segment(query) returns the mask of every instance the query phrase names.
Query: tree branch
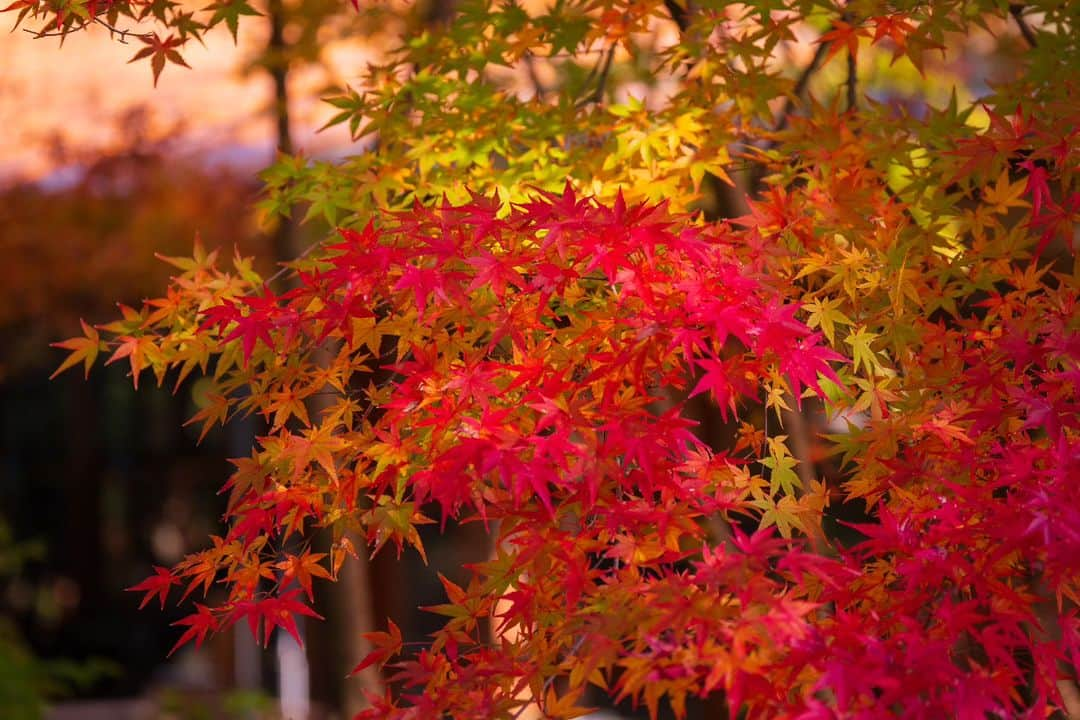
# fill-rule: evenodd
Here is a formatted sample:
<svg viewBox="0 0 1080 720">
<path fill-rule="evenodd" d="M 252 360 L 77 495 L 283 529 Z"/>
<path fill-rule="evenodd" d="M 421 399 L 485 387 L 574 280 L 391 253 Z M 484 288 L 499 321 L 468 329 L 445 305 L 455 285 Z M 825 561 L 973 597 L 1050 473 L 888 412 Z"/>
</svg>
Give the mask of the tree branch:
<svg viewBox="0 0 1080 720">
<path fill-rule="evenodd" d="M 578 103 L 579 106 L 602 102 L 616 46 L 613 42 L 605 56 L 598 65 L 594 67 L 589 79 L 598 73 L 595 90 L 587 96 L 581 99 Z"/>
<path fill-rule="evenodd" d="M 1031 48 L 1036 48 L 1038 44 L 1036 36 L 1032 28 L 1023 17 L 1025 6 L 1020 3 L 1011 3 L 1009 6 L 1009 12 L 1018 26 L 1022 35 Z"/>
<path fill-rule="evenodd" d="M 535 94 L 534 99 L 539 101 L 543 101 L 546 93 L 546 89 L 542 83 L 536 70 L 535 63 L 535 56 L 530 52 L 526 52 L 523 59 L 531 82 L 533 85 Z"/>
<path fill-rule="evenodd" d="M 122 44 L 127 44 L 127 37 L 133 37 L 147 39 L 152 37 L 152 33 L 141 33 L 116 27 L 110 24 L 98 17 L 94 17 L 91 21 L 106 28 L 109 32 L 111 36 L 118 36 L 117 41 Z M 84 23 L 76 27 L 71 27 L 53 31 L 23 29 L 24 32 L 29 34 L 36 39 L 56 37 L 65 37 L 75 31 L 85 28 L 88 23 Z"/>
<path fill-rule="evenodd" d="M 791 95 L 786 100 L 772 132 L 779 132 L 787 128 L 788 117 L 794 110 L 794 106 L 797 98 L 801 97 L 813 76 L 819 67 L 828 51 L 831 44 L 828 40 L 820 43 L 811 61 L 803 70 L 797 79 Z"/>
<path fill-rule="evenodd" d="M 681 6 L 674 0 L 664 0 L 664 4 L 672 19 L 678 27 L 681 32 L 685 32 L 689 25 L 689 14 L 688 9 Z"/>
<path fill-rule="evenodd" d="M 857 99 L 857 57 L 852 53 L 848 51 L 847 58 L 847 78 L 846 82 L 847 98 L 847 109 L 851 111 L 855 110 Z"/>
<path fill-rule="evenodd" d="M 597 83 L 597 86 L 594 92 L 594 101 L 598 103 L 602 101 L 615 51 L 615 45 L 613 42 L 604 60 Z"/>
</svg>

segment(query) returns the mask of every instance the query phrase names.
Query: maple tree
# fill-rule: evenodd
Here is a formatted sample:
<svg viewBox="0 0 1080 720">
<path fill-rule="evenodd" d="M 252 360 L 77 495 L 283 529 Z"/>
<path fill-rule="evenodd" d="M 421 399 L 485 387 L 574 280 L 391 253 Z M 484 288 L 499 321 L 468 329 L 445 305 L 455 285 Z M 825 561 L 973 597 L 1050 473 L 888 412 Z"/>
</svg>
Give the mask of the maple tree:
<svg viewBox="0 0 1080 720">
<path fill-rule="evenodd" d="M 407 645 L 395 624 L 368 636 L 376 649 L 357 667 L 380 666 L 391 685 L 363 717 L 518 717 L 534 704 L 549 718 L 582 715 L 587 688 L 684 715 L 689 697 L 720 697 L 734 717 L 1045 717 L 1056 710 L 1080 718 L 1080 595 L 1080 316 L 1077 300 L 1077 16 L 1074 4 L 790 2 L 566 1 L 543 7 L 509 2 L 461 2 L 443 26 L 411 36 L 332 103 L 358 140 L 374 139 L 375 149 L 332 163 L 285 155 L 265 171 L 265 211 L 324 217 L 341 231 L 269 278 L 206 251 L 168 260 L 179 271 L 165 295 L 69 342 L 64 368 L 105 359 L 177 385 L 197 370 L 214 381 L 206 404 L 193 419 L 204 431 L 239 414 L 262 414 L 269 429 L 228 480 L 228 529 L 202 551 L 136 585 L 147 603 L 229 589 L 222 603 L 196 603 L 177 645 L 244 622 L 259 639 L 311 616 L 314 579 L 333 580 L 349 556 L 390 546 L 425 552 L 417 528 L 426 523 L 483 522 L 495 550 L 462 587 L 445 579 L 444 627 L 422 648 Z M 827 476 L 796 443 L 796 424 L 822 408 L 839 427 L 823 441 L 841 468 Z M 737 428 L 722 442 L 701 440 L 687 406 L 702 394 Z M 14 7 L 72 29 L 103 9 L 28 0 Z M 173 16 L 119 1 L 111 12 L 180 29 Z M 835 528 L 836 507 L 864 506 L 863 519 Z M 965 78 L 958 67 L 994 67 Z M 305 401 L 325 397 L 316 415 Z M 322 547 L 314 528 L 331 529 Z"/>
</svg>

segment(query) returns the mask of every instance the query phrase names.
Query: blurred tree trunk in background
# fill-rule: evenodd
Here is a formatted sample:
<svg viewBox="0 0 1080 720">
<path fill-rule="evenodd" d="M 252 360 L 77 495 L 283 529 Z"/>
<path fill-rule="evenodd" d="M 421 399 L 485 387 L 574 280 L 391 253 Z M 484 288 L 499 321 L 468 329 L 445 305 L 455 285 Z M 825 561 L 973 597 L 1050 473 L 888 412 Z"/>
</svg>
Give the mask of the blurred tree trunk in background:
<svg viewBox="0 0 1080 720">
<path fill-rule="evenodd" d="M 364 691 L 381 695 L 382 680 L 376 667 L 369 667 L 356 678 L 345 680 L 347 675 L 369 651 L 361 635 L 376 629 L 370 564 L 366 553 L 360 552 L 358 558 L 349 558 L 342 569 L 341 582 L 328 586 L 325 591 L 331 595 L 325 622 L 305 623 L 304 632 L 308 640 L 306 650 L 309 693 L 312 699 L 336 713 L 341 711 L 349 718 L 367 706 Z M 291 127 L 289 81 L 291 51 L 285 33 L 289 13 L 281 0 L 268 0 L 267 11 L 270 28 L 265 63 L 273 85 L 271 111 L 276 133 L 275 141 L 277 152 L 291 155 L 295 150 Z M 296 259 L 306 250 L 296 218 L 291 215 L 277 218 L 273 245 L 276 262 L 283 263 Z M 314 396 L 307 401 L 310 416 L 317 417 L 329 403 L 329 396 Z M 291 671 L 279 661 L 278 692 L 289 681 L 280 675 Z M 352 537 L 354 547 L 366 548 L 366 540 Z"/>
</svg>

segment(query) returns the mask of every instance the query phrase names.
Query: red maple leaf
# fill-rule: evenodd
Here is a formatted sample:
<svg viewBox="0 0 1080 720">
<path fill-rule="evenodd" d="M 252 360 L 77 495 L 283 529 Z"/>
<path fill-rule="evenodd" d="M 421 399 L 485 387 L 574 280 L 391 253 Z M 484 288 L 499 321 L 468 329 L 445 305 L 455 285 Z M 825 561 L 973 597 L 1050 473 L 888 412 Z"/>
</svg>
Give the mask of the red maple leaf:
<svg viewBox="0 0 1080 720">
<path fill-rule="evenodd" d="M 163 610 L 170 586 L 180 583 L 180 579 L 174 576 L 171 570 L 160 566 L 154 566 L 155 574 L 135 585 L 126 589 L 128 591 L 147 592 L 139 606 L 141 610 L 155 595 L 159 597 L 161 607 Z"/>
<path fill-rule="evenodd" d="M 178 649 L 191 640 L 195 638 L 196 648 L 200 647 L 208 633 L 218 629 L 219 622 L 208 607 L 199 603 L 195 603 L 197 612 L 187 616 L 173 623 L 172 626 L 188 626 L 188 628 L 181 636 L 167 655 L 171 656 Z"/>
</svg>

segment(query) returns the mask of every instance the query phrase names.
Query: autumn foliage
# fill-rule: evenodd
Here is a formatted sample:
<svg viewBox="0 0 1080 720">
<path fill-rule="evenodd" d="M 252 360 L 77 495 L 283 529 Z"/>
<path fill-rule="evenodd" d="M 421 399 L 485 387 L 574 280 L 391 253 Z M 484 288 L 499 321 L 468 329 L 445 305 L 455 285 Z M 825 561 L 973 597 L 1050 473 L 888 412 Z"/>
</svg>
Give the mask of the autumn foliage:
<svg viewBox="0 0 1080 720">
<path fill-rule="evenodd" d="M 556 719 L 582 714 L 586 688 L 683 715 L 689 697 L 721 699 L 734 718 L 1045 718 L 1057 708 L 1073 714 L 1080 659 L 1080 321 L 1074 227 L 1079 210 L 1075 16 L 1065 7 L 931 2 L 907 10 L 839 3 L 752 3 L 744 7 L 606 0 L 562 3 L 531 15 L 514 3 L 467 3 L 442 32 L 422 33 L 364 79 L 369 87 L 331 100 L 358 137 L 377 136 L 378 149 L 332 165 L 285 157 L 266 171 L 266 210 L 286 212 L 301 204 L 342 229 L 271 279 L 198 248 L 193 258 L 169 258 L 178 271 L 166 294 L 67 344 L 65 367 L 106 358 L 163 383 L 205 373 L 214 386 L 194 421 L 206 430 L 239 414 L 260 414 L 269 429 L 228 480 L 227 530 L 204 550 L 138 584 L 145 603 L 197 597 L 177 646 L 245 622 L 259 639 L 311 615 L 315 580 L 334 580 L 349 555 L 390 547 L 424 552 L 417 528 L 426 523 L 483 523 L 495 549 L 462 587 L 445 579 L 444 627 L 423 648 L 406 645 L 396 625 L 368 636 L 376 649 L 359 666 L 380 666 L 391 686 L 364 717 L 514 718 L 529 702 Z M 933 105 L 930 78 L 948 71 L 947 53 L 992 43 L 1019 71 L 974 103 L 961 79 Z M 675 89 L 662 101 L 617 100 L 610 91 L 643 65 Z M 885 86 L 894 64 L 911 68 L 919 112 L 862 95 Z M 794 420 L 818 415 L 832 423 L 824 443 L 834 467 L 796 448 Z M 705 443 L 688 404 L 704 394 L 732 432 Z M 725 180 L 751 193 L 743 211 L 718 220 L 695 209 L 731 196 Z M 813 57 L 801 70 L 777 71 L 799 32 L 813 32 Z M 563 79 L 553 91 L 534 75 L 531 94 L 502 70 L 540 65 Z M 679 39 L 661 50 L 640 40 L 663 22 Z M 836 522 L 838 507 L 859 509 L 860 519 Z M 228 589 L 219 603 L 204 604 L 215 583 Z"/>
<path fill-rule="evenodd" d="M 158 294 L 169 278 L 169 267 L 155 259 L 154 254 L 190 253 L 193 233 L 200 231 L 209 243 L 226 239 L 247 254 L 261 252 L 268 242 L 255 231 L 254 212 L 237 212 L 256 193 L 257 184 L 235 172 L 200 168 L 194 162 L 166 157 L 167 144 L 138 139 L 139 122 L 128 122 L 124 128 L 129 145 L 111 151 L 84 165 L 77 181 L 61 187 L 41 188 L 26 182 L 0 188 L 0 251 L 11 260 L 0 267 L 0 281 L 6 302 L 0 303 L 0 323 L 15 340 L 0 350 L 0 364 L 8 376 L 48 357 L 47 341 L 78 326 L 80 315 L 95 319 L 110 318 L 119 300 L 129 303 Z"/>
</svg>

